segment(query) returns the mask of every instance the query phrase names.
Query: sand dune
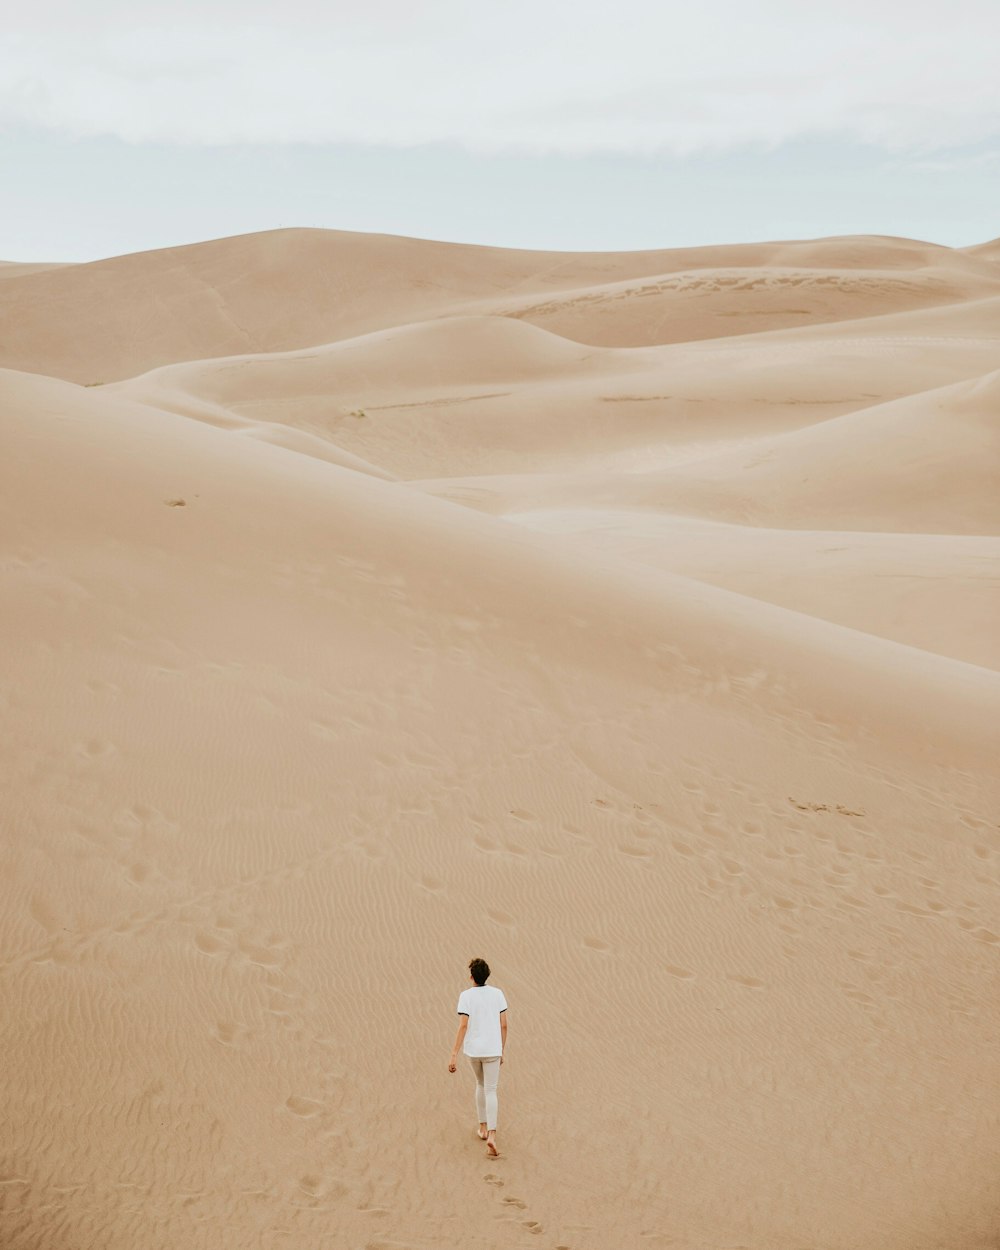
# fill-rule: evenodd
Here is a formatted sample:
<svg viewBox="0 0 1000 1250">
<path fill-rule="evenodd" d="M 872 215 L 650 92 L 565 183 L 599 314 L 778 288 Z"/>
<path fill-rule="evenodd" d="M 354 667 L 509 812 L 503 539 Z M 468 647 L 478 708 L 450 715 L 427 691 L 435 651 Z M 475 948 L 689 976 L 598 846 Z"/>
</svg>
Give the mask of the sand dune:
<svg viewBox="0 0 1000 1250">
<path fill-rule="evenodd" d="M 588 501 L 611 507 L 651 508 L 752 526 L 980 535 L 1000 535 L 996 485 L 1000 475 L 1000 372 L 981 378 L 868 408 L 793 431 L 736 440 L 719 452 L 701 447 L 698 456 L 678 464 L 633 471 L 446 479 L 422 483 L 428 490 L 496 514 L 537 508 L 542 500 L 556 507 L 585 507 Z"/>
<path fill-rule="evenodd" d="M 835 240 L 613 257 L 548 256 L 289 231 L 3 279 L 20 312 L 1 378 L 5 726 L 0 972 L 7 1009 L 0 1239 L 5 1247 L 334 1246 L 419 1250 L 446 1245 L 798 1250 L 990 1250 L 1000 1232 L 995 1191 L 1000 852 L 997 439 L 1000 296 L 989 294 L 988 257 L 899 240 Z M 759 270 L 759 332 L 647 346 L 612 346 L 614 313 L 592 300 L 573 333 L 498 313 L 499 305 L 694 270 Z M 501 1159 L 488 1161 L 473 1131 L 470 1078 L 445 1071 L 465 961 L 485 953 L 511 1003 L 510 1045 L 501 1084 Z M 789 328 L 768 293 L 787 271 L 828 267 L 860 282 L 831 284 L 804 325 Z M 722 286 L 713 315 L 745 319 L 744 292 Z M 624 340 L 643 327 L 623 299 Z"/>
<path fill-rule="evenodd" d="M 565 536 L 580 551 L 609 563 L 671 571 L 859 630 L 992 669 L 1000 669 L 1000 633 L 997 629 L 1000 542 L 994 537 L 960 537 L 949 535 L 817 530 L 778 530 L 708 521 L 645 510 L 549 509 L 505 516 L 534 529 Z"/>
<path fill-rule="evenodd" d="M 794 430 L 888 400 L 983 375 L 1000 357 L 1000 298 L 941 309 L 806 330 L 774 331 L 716 342 L 631 350 L 590 348 L 508 318 L 441 318 L 301 352 L 253 355 L 168 367 L 120 384 L 123 393 L 193 415 L 192 398 L 207 400 L 238 418 L 293 426 L 409 478 L 591 468 L 595 470 L 653 468 L 725 449 L 742 438 Z"/>
<path fill-rule="evenodd" d="M 991 257 L 901 240 L 839 240 L 610 254 L 524 252 L 318 230 L 285 230 L 209 242 L 17 276 L 0 285 L 0 319 L 9 327 L 0 355 L 0 367 L 54 374 L 85 385 L 119 380 L 166 363 L 247 352 L 281 351 L 320 344 L 435 316 L 484 313 L 521 316 L 582 342 L 632 346 L 761 330 L 805 321 L 837 321 L 869 313 L 942 304 L 1000 292 L 1000 275 Z"/>
<path fill-rule="evenodd" d="M 543 302 L 502 301 L 495 311 L 518 317 L 582 342 L 613 346 L 652 345 L 755 333 L 764 318 L 768 329 L 805 326 L 962 301 L 975 294 L 985 297 L 1000 292 L 1000 274 L 971 275 L 966 271 L 925 269 L 899 277 L 895 271 L 864 270 L 786 269 L 769 266 L 766 271 L 701 269 L 565 292 Z"/>
<path fill-rule="evenodd" d="M 85 384 L 105 383 L 167 363 L 251 351 L 278 351 L 317 344 L 463 309 L 468 303 L 504 292 L 536 293 L 660 272 L 671 252 L 594 255 L 523 252 L 316 230 L 288 230 L 245 236 L 73 266 L 56 274 L 27 275 L 2 284 L 0 316 L 10 329 L 0 356 L 0 366 L 52 374 Z"/>
</svg>

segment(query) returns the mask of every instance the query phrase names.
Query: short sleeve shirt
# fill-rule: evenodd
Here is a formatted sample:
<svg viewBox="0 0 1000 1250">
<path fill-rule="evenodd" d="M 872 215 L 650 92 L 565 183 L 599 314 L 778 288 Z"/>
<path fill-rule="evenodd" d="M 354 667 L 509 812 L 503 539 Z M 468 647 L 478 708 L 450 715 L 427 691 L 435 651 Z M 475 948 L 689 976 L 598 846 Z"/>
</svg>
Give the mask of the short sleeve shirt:
<svg viewBox="0 0 1000 1250">
<path fill-rule="evenodd" d="M 457 1013 L 468 1017 L 468 1024 L 463 1047 L 464 1054 L 470 1057 L 498 1057 L 503 1053 L 500 1014 L 508 1008 L 504 993 L 497 987 L 487 985 L 467 988 L 459 995 Z"/>
</svg>

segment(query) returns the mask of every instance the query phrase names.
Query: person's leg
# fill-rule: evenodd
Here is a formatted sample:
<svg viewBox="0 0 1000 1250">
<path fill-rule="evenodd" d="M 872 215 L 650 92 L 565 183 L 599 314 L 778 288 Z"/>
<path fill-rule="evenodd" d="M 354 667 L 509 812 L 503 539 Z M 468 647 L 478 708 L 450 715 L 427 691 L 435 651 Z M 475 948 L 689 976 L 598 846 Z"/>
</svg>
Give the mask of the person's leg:
<svg viewBox="0 0 1000 1250">
<path fill-rule="evenodd" d="M 487 1129 L 486 1118 L 486 1103 L 485 1098 L 483 1061 L 479 1058 L 470 1056 L 469 1060 L 475 1076 L 476 1082 L 475 1093 L 477 1116 L 480 1131 L 479 1135 L 485 1139 Z"/>
<path fill-rule="evenodd" d="M 491 1154 L 496 1154 L 495 1137 L 498 1119 L 498 1096 L 497 1091 L 500 1069 L 500 1060 L 498 1056 L 493 1058 L 483 1059 L 481 1063 L 483 1075 L 483 1083 L 487 1132 L 486 1143 Z"/>
</svg>

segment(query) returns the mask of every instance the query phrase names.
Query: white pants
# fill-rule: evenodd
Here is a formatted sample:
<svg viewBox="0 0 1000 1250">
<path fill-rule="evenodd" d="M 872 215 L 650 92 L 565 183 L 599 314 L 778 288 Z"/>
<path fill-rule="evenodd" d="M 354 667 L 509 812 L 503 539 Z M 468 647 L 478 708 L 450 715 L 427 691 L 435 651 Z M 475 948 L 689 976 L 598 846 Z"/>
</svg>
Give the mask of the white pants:
<svg viewBox="0 0 1000 1250">
<path fill-rule="evenodd" d="M 476 1099 L 477 1119 L 479 1123 L 486 1123 L 488 1131 L 497 1129 L 498 1105 L 497 1090 L 500 1068 L 500 1057 L 468 1057 L 476 1078 Z"/>
</svg>

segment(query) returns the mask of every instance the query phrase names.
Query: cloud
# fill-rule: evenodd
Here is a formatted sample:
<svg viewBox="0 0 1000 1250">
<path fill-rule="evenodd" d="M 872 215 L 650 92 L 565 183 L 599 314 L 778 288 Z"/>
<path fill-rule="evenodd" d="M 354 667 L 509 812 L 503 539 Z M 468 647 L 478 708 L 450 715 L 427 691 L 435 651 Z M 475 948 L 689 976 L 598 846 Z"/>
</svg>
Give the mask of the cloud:
<svg viewBox="0 0 1000 1250">
<path fill-rule="evenodd" d="M 988 151 L 962 152 L 948 153 L 936 158 L 914 160 L 910 159 L 900 163 L 906 168 L 923 172 L 959 172 L 995 168 L 1000 169 L 1000 150 L 990 150 Z"/>
<path fill-rule="evenodd" d="M 685 154 L 822 136 L 852 139 L 892 151 L 925 153 L 986 141 L 1000 133 L 1000 83 L 994 50 L 1000 45 L 1000 9 L 993 0 L 955 0 L 946 6 L 921 0 L 814 0 L 791 0 L 615 1 L 512 0 L 497 6 L 465 0 L 373 0 L 326 3 L 216 0 L 161 2 L 40 0 L 7 22 L 0 40 L 0 125 L 32 125 L 78 136 L 113 135 L 129 141 L 186 144 L 330 142 L 402 146 L 444 142 L 484 150 Z"/>
</svg>

